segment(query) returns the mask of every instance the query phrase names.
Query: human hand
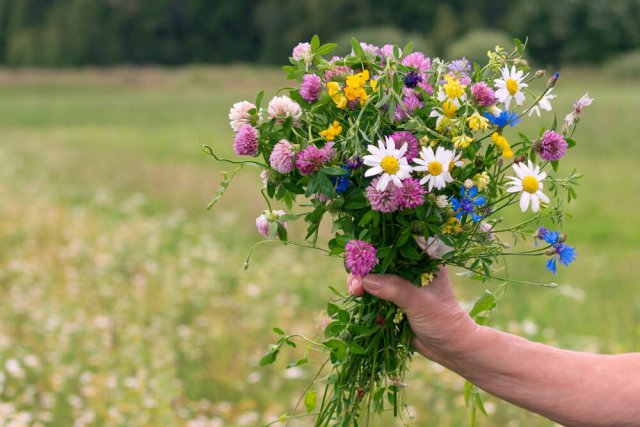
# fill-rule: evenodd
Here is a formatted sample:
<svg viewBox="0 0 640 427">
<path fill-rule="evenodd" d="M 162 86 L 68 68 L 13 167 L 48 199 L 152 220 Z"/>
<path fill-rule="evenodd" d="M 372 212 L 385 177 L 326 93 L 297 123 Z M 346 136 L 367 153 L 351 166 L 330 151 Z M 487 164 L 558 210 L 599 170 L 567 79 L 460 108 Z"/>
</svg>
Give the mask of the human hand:
<svg viewBox="0 0 640 427">
<path fill-rule="evenodd" d="M 417 287 L 401 277 L 393 275 L 368 275 L 363 278 L 351 274 L 348 279 L 349 293 L 353 296 L 363 296 L 365 292 L 382 299 L 392 302 L 401 308 L 406 314 L 411 327 L 416 336 L 413 342 L 416 349 L 424 356 L 437 361 L 453 353 L 461 351 L 465 342 L 476 329 L 477 325 L 460 305 L 455 296 L 449 277 L 447 268 L 442 266 L 436 277 L 429 285 L 422 287 Z"/>
</svg>

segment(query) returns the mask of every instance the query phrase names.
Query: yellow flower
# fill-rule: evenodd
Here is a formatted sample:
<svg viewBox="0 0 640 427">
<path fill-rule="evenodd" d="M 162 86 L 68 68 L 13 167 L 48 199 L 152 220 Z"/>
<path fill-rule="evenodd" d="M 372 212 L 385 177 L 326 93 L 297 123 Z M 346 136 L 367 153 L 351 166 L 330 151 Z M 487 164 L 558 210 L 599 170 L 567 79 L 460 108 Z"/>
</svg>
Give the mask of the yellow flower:
<svg viewBox="0 0 640 427">
<path fill-rule="evenodd" d="M 473 138 L 463 134 L 464 135 L 457 136 L 452 139 L 452 140 L 454 144 L 455 148 L 459 148 L 464 149 L 468 147 L 473 140 Z"/>
<path fill-rule="evenodd" d="M 402 322 L 404 315 L 404 313 L 402 309 L 398 307 L 395 315 L 393 321 L 393 323 L 397 325 L 398 324 Z"/>
<path fill-rule="evenodd" d="M 377 80 L 374 80 L 372 79 L 368 82 L 370 83 L 370 87 L 374 90 L 376 89 L 378 84 Z"/>
<path fill-rule="evenodd" d="M 465 91 L 466 85 L 462 85 L 458 79 L 458 78 L 451 76 L 447 75 L 443 78 L 445 78 L 446 82 L 447 83 L 442 86 L 449 99 L 455 99 L 459 98 L 463 96 Z"/>
<path fill-rule="evenodd" d="M 331 97 L 334 97 L 335 94 L 341 91 L 341 89 L 339 83 L 335 82 L 332 81 L 327 83 L 328 92 Z"/>
<path fill-rule="evenodd" d="M 425 147 L 429 145 L 430 140 L 428 136 L 426 135 L 425 135 L 421 137 L 418 142 L 419 142 L 419 145 Z"/>
<path fill-rule="evenodd" d="M 434 278 L 434 274 L 432 273 L 423 273 L 420 278 L 421 278 L 421 286 L 423 287 L 428 285 L 432 282 Z"/>
<path fill-rule="evenodd" d="M 482 130 L 486 129 L 488 126 L 488 120 L 487 118 L 482 116 L 476 111 L 467 119 L 468 124 L 471 129 L 475 131 Z"/>
<path fill-rule="evenodd" d="M 491 180 L 487 172 L 483 171 L 482 173 L 477 174 L 473 177 L 473 181 L 478 188 L 479 191 L 482 191 L 490 184 Z"/>
<path fill-rule="evenodd" d="M 340 126 L 339 122 L 335 121 L 325 130 L 321 131 L 321 135 L 327 140 L 332 142 L 335 138 L 337 136 L 342 132 L 342 126 Z"/>
<path fill-rule="evenodd" d="M 443 113 L 445 117 L 450 118 L 455 118 L 458 108 L 453 102 L 449 101 L 445 101 L 442 105 Z"/>
<path fill-rule="evenodd" d="M 509 144 L 506 138 L 497 132 L 492 133 L 492 140 L 501 151 L 503 157 L 508 158 L 513 157 L 513 153 Z"/>
<path fill-rule="evenodd" d="M 442 228 L 442 232 L 445 234 L 453 234 L 462 232 L 462 228 L 460 223 L 458 219 L 452 216 Z"/>
<path fill-rule="evenodd" d="M 337 107 L 341 109 L 345 108 L 347 103 L 347 99 L 341 90 L 339 83 L 335 82 L 327 82 L 328 93 L 332 98 Z"/>
</svg>

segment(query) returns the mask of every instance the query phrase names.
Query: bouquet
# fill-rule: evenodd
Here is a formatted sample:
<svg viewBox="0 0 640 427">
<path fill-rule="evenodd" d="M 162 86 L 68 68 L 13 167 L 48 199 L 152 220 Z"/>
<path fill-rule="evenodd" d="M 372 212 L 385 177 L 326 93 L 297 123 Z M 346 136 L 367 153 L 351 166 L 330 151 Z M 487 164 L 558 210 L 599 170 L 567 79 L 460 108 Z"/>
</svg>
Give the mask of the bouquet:
<svg viewBox="0 0 640 427">
<path fill-rule="evenodd" d="M 230 125 L 236 133 L 232 149 L 245 160 L 221 159 L 208 145 L 203 148 L 218 160 L 239 166 L 227 174 L 210 207 L 222 196 L 232 177 L 245 165 L 260 168 L 266 209 L 256 220 L 257 231 L 269 241 L 315 248 L 343 259 L 347 271 L 360 277 L 374 272 L 400 275 L 418 286 L 428 286 L 442 264 L 460 267 L 471 278 L 535 284 L 511 279 L 501 272 L 507 255 L 545 255 L 547 268 L 555 274 L 558 264 L 569 265 L 576 255 L 559 229 L 563 220 L 563 197 L 569 202 L 576 197 L 574 187 L 581 175 L 574 171 L 567 177 L 557 177 L 558 163 L 577 142 L 571 138 L 583 108 L 592 103 L 587 94 L 578 101 L 559 129 L 555 118 L 534 137 L 512 131 L 523 119 L 552 110 L 553 90 L 560 74 L 555 73 L 537 93 L 531 90 L 531 82 L 546 75 L 544 69 L 532 73 L 523 55 L 526 44 L 517 39 L 511 53 L 499 47 L 489 52 L 487 65 L 472 64 L 464 58 L 448 62 L 412 50 L 412 45 L 379 47 L 353 40 L 351 53 L 343 57 L 325 58 L 337 45 L 320 43 L 317 35 L 308 43 L 301 43 L 294 48 L 289 65 L 282 67 L 296 87 L 283 89 L 263 110 L 263 92 L 254 103 L 244 101 L 234 104 L 229 113 Z M 401 310 L 393 304 L 367 295 L 355 299 L 335 290 L 337 298 L 328 303 L 327 314 L 331 317 L 321 339 L 302 338 L 314 348 L 327 352 L 332 371 L 320 371 L 314 380 L 322 384 L 325 392 L 317 394 L 312 386 L 301 399 L 318 426 L 364 424 L 373 414 L 388 410 L 402 418 L 406 409 L 404 380 L 413 351 L 411 346 L 412 332 Z M 484 322 L 502 293 L 487 291 L 470 312 L 480 322 Z M 273 363 L 283 345 L 295 346 L 294 337 L 275 327 L 281 338 L 262 358 L 261 365 Z M 301 219 L 308 224 L 304 242 L 288 241 L 287 222 Z M 325 249 L 317 244 L 321 220 L 329 217 L 333 233 Z M 506 225 L 501 214 L 515 204 L 525 217 L 513 225 Z M 517 253 L 508 242 L 530 236 L 536 243 Z M 471 398 L 471 406 L 482 408 L 479 399 Z M 477 395 L 469 384 L 466 397 Z M 288 211 L 273 208 L 276 201 Z"/>
</svg>

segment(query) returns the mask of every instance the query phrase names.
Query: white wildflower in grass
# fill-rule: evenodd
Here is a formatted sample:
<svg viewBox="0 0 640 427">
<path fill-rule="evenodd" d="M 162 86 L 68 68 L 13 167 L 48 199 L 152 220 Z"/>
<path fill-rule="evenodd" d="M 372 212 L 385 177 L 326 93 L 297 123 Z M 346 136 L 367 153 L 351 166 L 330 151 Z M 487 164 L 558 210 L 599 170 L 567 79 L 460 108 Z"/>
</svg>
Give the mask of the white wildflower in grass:
<svg viewBox="0 0 640 427">
<path fill-rule="evenodd" d="M 412 168 L 408 163 L 405 154 L 408 147 L 406 143 L 402 145 L 400 149 L 396 149 L 394 140 L 386 136 L 384 141 L 378 140 L 378 148 L 374 145 L 370 145 L 366 148 L 370 154 L 363 157 L 364 164 L 371 167 L 365 173 L 366 177 L 381 175 L 376 185 L 377 190 L 382 191 L 386 189 L 388 184 L 391 182 L 397 187 L 402 187 L 402 180 L 411 176 Z"/>
<path fill-rule="evenodd" d="M 428 183 L 428 190 L 432 191 L 433 188 L 442 189 L 449 183 L 453 181 L 449 169 L 451 163 L 455 157 L 453 152 L 442 147 L 438 147 L 435 152 L 431 147 L 422 147 L 419 158 L 413 160 L 419 165 L 414 167 L 415 171 L 425 172 L 427 174 L 419 180 L 421 184 Z"/>
<path fill-rule="evenodd" d="M 553 88 L 550 88 L 547 92 L 538 102 L 537 104 L 532 107 L 527 116 L 532 116 L 534 112 L 535 112 L 539 118 L 541 116 L 540 111 L 541 109 L 547 111 L 552 111 L 552 107 L 550 101 L 556 97 L 556 95 L 552 94 Z"/>
<path fill-rule="evenodd" d="M 521 193 L 520 202 L 520 207 L 523 213 L 531 206 L 531 210 L 535 213 L 540 209 L 540 202 L 549 203 L 550 199 L 542 192 L 543 186 L 543 181 L 546 177 L 546 173 L 540 171 L 540 166 L 534 165 L 529 160 L 526 165 L 523 163 L 514 163 L 513 168 L 517 176 L 508 176 L 511 182 L 507 183 L 509 187 L 505 190 L 510 193 Z"/>
<path fill-rule="evenodd" d="M 522 105 L 525 99 L 525 96 L 522 89 L 528 87 L 528 85 L 522 81 L 529 75 L 525 75 L 522 70 L 517 70 L 513 65 L 510 71 L 507 65 L 501 71 L 502 75 L 502 79 L 495 79 L 494 81 L 497 88 L 495 95 L 500 102 L 504 103 L 505 109 L 509 109 L 512 98 L 518 106 Z"/>
</svg>

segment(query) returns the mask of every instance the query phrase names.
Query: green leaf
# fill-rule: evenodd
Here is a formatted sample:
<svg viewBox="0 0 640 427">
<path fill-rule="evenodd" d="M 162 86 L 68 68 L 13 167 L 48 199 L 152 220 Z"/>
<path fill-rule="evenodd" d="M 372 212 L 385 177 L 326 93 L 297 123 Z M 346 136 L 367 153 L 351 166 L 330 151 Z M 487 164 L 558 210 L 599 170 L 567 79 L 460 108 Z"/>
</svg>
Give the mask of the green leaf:
<svg viewBox="0 0 640 427">
<path fill-rule="evenodd" d="M 240 166 L 229 174 L 228 172 L 222 172 L 223 178 L 219 188 L 214 196 L 207 206 L 207 209 L 211 209 L 222 197 L 226 191 L 228 187 L 238 171 L 242 169 L 243 165 Z"/>
<path fill-rule="evenodd" d="M 325 55 L 331 52 L 337 47 L 337 43 L 328 43 L 319 47 L 315 53 L 318 57 L 319 56 Z"/>
<path fill-rule="evenodd" d="M 421 255 L 416 249 L 413 245 L 409 244 L 401 247 L 400 247 L 399 251 L 401 255 L 405 258 L 412 260 L 419 260 L 421 256 Z"/>
<path fill-rule="evenodd" d="M 515 38 L 514 41 L 515 45 L 519 55 L 522 56 L 523 56 L 523 54 L 524 48 L 522 43 L 519 38 Z"/>
<path fill-rule="evenodd" d="M 355 55 L 357 57 L 362 60 L 363 58 L 364 60 L 364 52 L 358 41 L 354 38 L 352 38 L 351 41 L 352 48 Z"/>
<path fill-rule="evenodd" d="M 311 413 L 316 408 L 317 404 L 317 395 L 315 391 L 311 390 L 305 394 L 304 403 L 307 413 Z"/>
<path fill-rule="evenodd" d="M 278 354 L 280 350 L 280 345 L 273 345 L 260 360 L 259 365 L 260 366 L 266 366 L 266 365 L 274 363 L 276 361 Z"/>
<path fill-rule="evenodd" d="M 368 211 L 360 220 L 358 223 L 358 226 L 363 227 L 370 223 L 373 219 L 374 213 L 374 211 Z"/>
<path fill-rule="evenodd" d="M 287 242 L 288 240 L 287 230 L 284 226 L 283 224 L 278 222 L 277 225 L 277 234 L 279 238 L 282 242 Z"/>
<path fill-rule="evenodd" d="M 340 176 L 344 175 L 347 171 L 344 169 L 337 167 L 324 167 L 320 169 L 320 172 L 329 175 L 336 176 Z"/>
<path fill-rule="evenodd" d="M 316 51 L 320 45 L 320 41 L 318 35 L 314 35 L 311 40 L 310 44 L 311 48 L 311 52 L 315 54 L 316 52 Z"/>
<path fill-rule="evenodd" d="M 328 176 L 323 173 L 319 173 L 318 176 L 318 188 L 319 192 L 328 196 L 332 196 L 334 194 L 333 185 L 330 180 Z"/>
<path fill-rule="evenodd" d="M 303 358 L 299 360 L 291 363 L 286 366 L 286 369 L 290 369 L 295 367 L 300 366 L 307 363 L 308 361 L 308 359 L 307 358 Z"/>
<path fill-rule="evenodd" d="M 260 106 L 264 96 L 264 90 L 263 90 L 257 95 L 255 105 L 256 105 L 256 109 L 259 113 L 260 109 Z"/>
<path fill-rule="evenodd" d="M 282 336 L 286 335 L 284 331 L 281 328 L 275 327 L 271 330 L 277 334 Z"/>
<path fill-rule="evenodd" d="M 391 97 L 391 94 L 387 94 L 380 98 L 379 101 L 375 104 L 375 108 L 377 109 L 381 108 L 388 103 Z"/>
<path fill-rule="evenodd" d="M 558 170 L 559 165 L 559 161 L 555 160 L 557 161 L 551 161 L 551 165 L 554 172 L 557 172 Z"/>
<path fill-rule="evenodd" d="M 496 300 L 494 295 L 490 290 L 485 290 L 485 292 L 475 303 L 469 314 L 473 318 L 484 312 L 495 308 L 496 304 Z"/>
<path fill-rule="evenodd" d="M 349 342 L 348 341 L 347 346 L 352 353 L 355 354 L 365 354 L 366 352 L 365 348 L 354 342 Z"/>
<path fill-rule="evenodd" d="M 413 51 L 414 43 L 411 41 L 409 41 L 405 46 L 402 51 L 402 57 L 405 57 Z"/>
<path fill-rule="evenodd" d="M 319 175 L 318 173 L 314 173 L 311 177 L 308 184 L 307 189 L 304 196 L 308 197 L 315 193 L 318 186 Z"/>
</svg>

